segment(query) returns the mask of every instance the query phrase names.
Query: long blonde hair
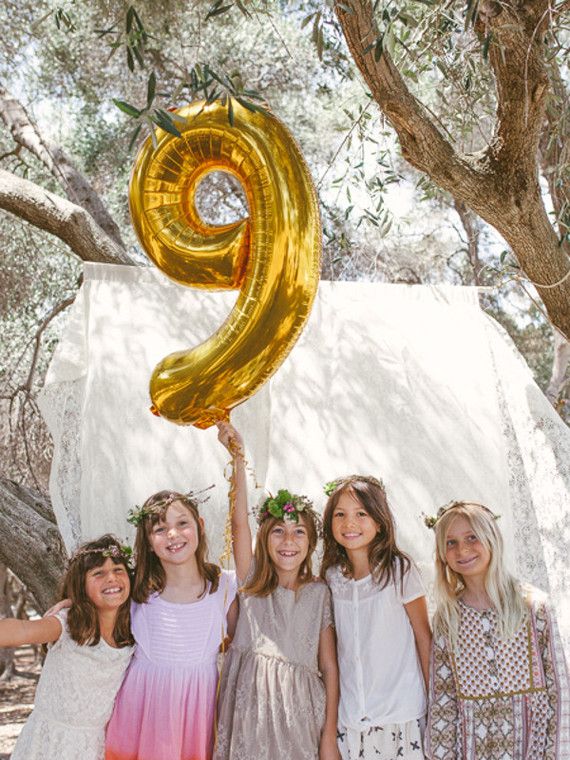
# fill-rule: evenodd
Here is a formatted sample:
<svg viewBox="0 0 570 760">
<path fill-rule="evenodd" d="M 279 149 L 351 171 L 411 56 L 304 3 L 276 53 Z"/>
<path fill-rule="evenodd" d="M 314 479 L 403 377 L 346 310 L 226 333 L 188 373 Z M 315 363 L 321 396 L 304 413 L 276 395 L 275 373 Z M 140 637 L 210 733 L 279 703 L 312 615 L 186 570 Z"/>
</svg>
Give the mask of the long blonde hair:
<svg viewBox="0 0 570 760">
<path fill-rule="evenodd" d="M 460 516 L 467 519 L 477 537 L 490 553 L 490 559 L 485 578 L 485 589 L 497 614 L 499 638 L 506 640 L 513 635 L 527 618 L 528 612 L 521 584 L 505 567 L 503 539 L 496 522 L 496 516 L 484 505 L 474 502 L 456 502 L 440 516 L 435 525 L 436 545 L 436 569 L 435 592 L 437 607 L 434 619 L 434 633 L 446 635 L 455 649 L 459 628 L 460 614 L 459 599 L 466 586 L 463 577 L 451 569 L 446 561 L 446 545 L 448 532 L 453 521 Z"/>
</svg>

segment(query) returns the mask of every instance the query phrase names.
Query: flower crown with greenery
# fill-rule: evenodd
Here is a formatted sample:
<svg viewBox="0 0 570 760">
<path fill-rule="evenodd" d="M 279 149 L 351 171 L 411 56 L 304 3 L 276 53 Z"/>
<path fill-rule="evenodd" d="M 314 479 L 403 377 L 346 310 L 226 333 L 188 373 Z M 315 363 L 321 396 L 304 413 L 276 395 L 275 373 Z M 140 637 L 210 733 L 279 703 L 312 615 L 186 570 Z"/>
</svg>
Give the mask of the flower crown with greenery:
<svg viewBox="0 0 570 760">
<path fill-rule="evenodd" d="M 384 485 L 382 481 L 372 476 L 366 476 L 353 474 L 348 476 L 342 477 L 326 483 L 323 487 L 323 489 L 327 497 L 330 497 L 339 487 L 355 482 L 365 482 L 376 486 L 385 491 Z"/>
<path fill-rule="evenodd" d="M 257 521 L 260 525 L 267 519 L 271 517 L 281 520 L 290 520 L 294 522 L 299 522 L 299 515 L 309 511 L 317 518 L 312 503 L 306 496 L 294 494 L 285 489 L 280 489 L 275 496 L 270 495 L 262 504 L 258 510 L 256 516 Z"/>
<path fill-rule="evenodd" d="M 80 549 L 73 553 L 69 560 L 69 565 L 79 558 L 91 554 L 99 554 L 104 558 L 108 558 L 125 561 L 128 567 L 134 569 L 134 560 L 133 549 L 127 544 L 116 545 L 114 544 L 106 547 L 94 548 L 88 548 Z"/>
<path fill-rule="evenodd" d="M 197 504 L 206 502 L 211 497 L 199 495 L 214 488 L 214 484 L 208 487 L 197 491 L 189 491 L 185 493 L 169 492 L 165 498 L 160 500 L 149 506 L 144 506 L 140 507 L 137 505 L 128 511 L 127 522 L 138 528 L 144 521 L 146 517 L 159 512 L 165 507 L 181 499 L 191 501 Z"/>
<path fill-rule="evenodd" d="M 445 513 L 454 508 L 459 506 L 468 505 L 478 506 L 490 514 L 494 520 L 500 519 L 500 515 L 494 513 L 486 506 L 478 502 L 452 500 L 438 509 L 436 515 L 429 516 L 424 513 L 422 514 L 424 523 L 427 528 L 434 530 L 438 522 Z"/>
</svg>

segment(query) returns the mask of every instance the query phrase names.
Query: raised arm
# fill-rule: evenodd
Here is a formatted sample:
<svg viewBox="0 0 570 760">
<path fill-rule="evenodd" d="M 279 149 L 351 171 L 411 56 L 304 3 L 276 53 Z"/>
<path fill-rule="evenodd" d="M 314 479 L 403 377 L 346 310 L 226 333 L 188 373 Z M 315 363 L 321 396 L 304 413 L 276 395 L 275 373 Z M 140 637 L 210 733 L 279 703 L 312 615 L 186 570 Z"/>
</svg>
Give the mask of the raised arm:
<svg viewBox="0 0 570 760">
<path fill-rule="evenodd" d="M 52 643 L 58 640 L 62 630 L 61 622 L 55 617 L 51 616 L 32 621 L 10 618 L 4 619 L 0 621 L 0 647 L 17 647 L 26 644 L 39 644 Z"/>
<path fill-rule="evenodd" d="M 235 502 L 232 518 L 232 538 L 234 558 L 237 576 L 240 582 L 244 581 L 248 574 L 251 564 L 253 555 L 252 548 L 252 538 L 247 511 L 247 491 L 243 441 L 237 430 L 229 422 L 218 422 L 218 438 L 231 454 L 232 458 L 234 493 Z"/>
</svg>

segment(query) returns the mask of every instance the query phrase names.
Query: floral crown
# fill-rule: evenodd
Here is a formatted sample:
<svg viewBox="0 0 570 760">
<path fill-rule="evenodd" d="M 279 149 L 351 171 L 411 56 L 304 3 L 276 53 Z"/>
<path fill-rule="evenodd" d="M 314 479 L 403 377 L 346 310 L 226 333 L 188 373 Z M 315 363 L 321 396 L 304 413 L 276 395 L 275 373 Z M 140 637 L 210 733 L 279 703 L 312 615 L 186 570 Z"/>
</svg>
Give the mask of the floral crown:
<svg viewBox="0 0 570 760">
<path fill-rule="evenodd" d="M 267 519 L 271 517 L 281 520 L 290 520 L 294 522 L 299 522 L 299 515 L 309 512 L 316 519 L 318 524 L 319 518 L 314 509 L 312 503 L 306 496 L 294 494 L 285 489 L 280 489 L 275 496 L 270 495 L 261 505 L 256 514 L 256 520 L 260 526 Z"/>
<path fill-rule="evenodd" d="M 376 486 L 385 491 L 384 485 L 382 481 L 372 476 L 366 476 L 353 474 L 348 476 L 342 477 L 326 483 L 323 487 L 323 489 L 327 497 L 329 497 L 340 487 L 355 482 L 365 482 Z"/>
<path fill-rule="evenodd" d="M 112 544 L 108 546 L 96 548 L 87 548 L 79 549 L 73 554 L 69 560 L 69 566 L 80 557 L 98 553 L 101 557 L 114 559 L 125 562 L 129 568 L 134 569 L 134 560 L 133 549 L 127 544 Z"/>
<path fill-rule="evenodd" d="M 477 506 L 481 508 L 491 515 L 494 520 L 500 519 L 500 515 L 494 513 L 487 507 L 481 503 L 475 502 L 452 500 L 438 509 L 436 515 L 429 516 L 424 513 L 422 513 L 424 523 L 427 528 L 434 530 L 438 522 L 445 513 L 456 507 L 467 505 Z"/>
<path fill-rule="evenodd" d="M 209 495 L 205 496 L 199 496 L 215 487 L 212 485 L 197 491 L 189 491 L 185 493 L 170 492 L 162 499 L 148 506 L 143 505 L 142 507 L 136 506 L 128 511 L 127 522 L 138 528 L 144 521 L 147 516 L 158 513 L 171 504 L 176 501 L 183 500 L 191 501 L 197 504 L 206 502 L 210 498 Z"/>
</svg>

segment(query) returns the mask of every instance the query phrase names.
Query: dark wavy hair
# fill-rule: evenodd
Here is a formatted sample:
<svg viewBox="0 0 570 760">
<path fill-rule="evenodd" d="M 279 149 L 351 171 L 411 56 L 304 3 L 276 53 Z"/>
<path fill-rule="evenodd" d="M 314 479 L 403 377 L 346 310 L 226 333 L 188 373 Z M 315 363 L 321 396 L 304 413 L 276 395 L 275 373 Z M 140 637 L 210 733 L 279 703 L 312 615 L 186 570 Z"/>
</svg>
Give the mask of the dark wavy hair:
<svg viewBox="0 0 570 760">
<path fill-rule="evenodd" d="M 216 565 L 207 561 L 208 549 L 206 536 L 201 521 L 197 503 L 190 496 L 177 492 L 164 490 L 154 494 L 145 501 L 142 508 L 144 515 L 137 527 L 135 546 L 136 568 L 132 595 L 135 602 L 142 603 L 146 602 L 150 594 L 163 591 L 166 583 L 165 572 L 160 561 L 151 550 L 149 540 L 153 527 L 158 523 L 164 521 L 168 508 L 175 503 L 181 503 L 189 512 L 196 523 L 198 534 L 198 544 L 195 554 L 199 572 L 204 581 L 210 582 L 210 593 L 214 593 L 218 588 L 220 573 L 220 568 Z"/>
<path fill-rule="evenodd" d="M 323 557 L 321 565 L 321 578 L 325 578 L 327 570 L 332 567 L 339 567 L 345 576 L 352 576 L 353 568 L 345 548 L 337 543 L 333 535 L 332 528 L 333 515 L 342 494 L 350 492 L 377 525 L 378 530 L 368 549 L 369 566 L 374 580 L 383 588 L 391 582 L 396 580 L 396 567 L 399 568 L 400 581 L 403 585 L 403 577 L 411 565 L 411 559 L 397 547 L 394 519 L 388 504 L 384 487 L 377 479 L 366 476 L 352 476 L 340 482 L 328 499 L 323 515 Z"/>
<path fill-rule="evenodd" d="M 254 556 L 253 560 L 254 568 L 252 576 L 241 590 L 243 593 L 255 596 L 269 596 L 277 587 L 279 582 L 277 573 L 269 556 L 268 541 L 270 533 L 274 526 L 284 521 L 278 518 L 268 517 L 263 520 L 257 531 Z M 306 509 L 299 514 L 299 522 L 306 527 L 309 545 L 307 555 L 299 568 L 298 579 L 300 587 L 313 580 L 312 556 L 317 544 L 319 533 L 319 526 L 314 512 L 310 509 Z"/>
<path fill-rule="evenodd" d="M 125 566 L 130 584 L 131 579 L 128 558 L 121 553 L 121 544 L 117 538 L 111 534 L 106 534 L 99 538 L 81 545 L 72 557 L 62 584 L 62 599 L 69 598 L 72 602 L 66 619 L 71 638 L 80 645 L 96 646 L 101 639 L 97 609 L 87 595 L 85 587 L 87 574 L 90 570 L 102 566 L 109 557 L 115 565 Z M 135 645 L 130 626 L 130 593 L 128 598 L 118 610 L 113 632 L 113 638 L 118 647 Z M 110 556 L 107 552 L 114 549 L 114 554 Z"/>
</svg>

